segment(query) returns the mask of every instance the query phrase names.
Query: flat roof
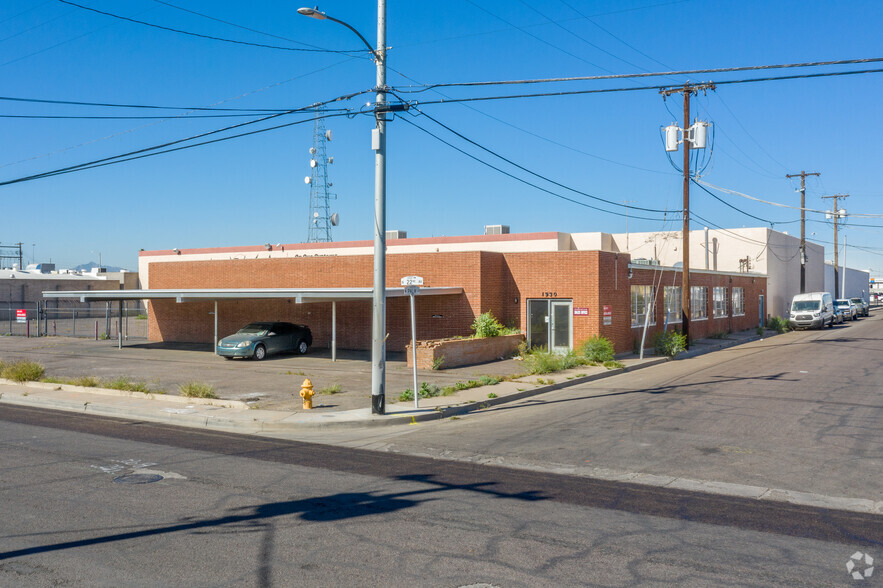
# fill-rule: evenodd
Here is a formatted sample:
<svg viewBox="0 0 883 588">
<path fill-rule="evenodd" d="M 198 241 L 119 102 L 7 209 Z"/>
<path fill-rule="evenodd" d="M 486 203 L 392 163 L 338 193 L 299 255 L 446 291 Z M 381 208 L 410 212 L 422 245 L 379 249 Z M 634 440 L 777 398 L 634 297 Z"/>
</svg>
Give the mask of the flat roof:
<svg viewBox="0 0 883 588">
<path fill-rule="evenodd" d="M 138 300 L 151 299 L 173 299 L 179 302 L 228 300 L 277 299 L 294 299 L 297 303 L 326 302 L 341 300 L 371 300 L 374 289 L 369 288 L 297 288 L 235 289 L 158 289 L 136 290 L 43 291 L 43 297 L 49 299 L 60 299 L 79 298 L 81 302 Z M 421 287 L 418 295 L 450 295 L 463 294 L 463 287 Z M 407 296 L 403 287 L 386 288 L 386 297 L 391 298 Z"/>
</svg>

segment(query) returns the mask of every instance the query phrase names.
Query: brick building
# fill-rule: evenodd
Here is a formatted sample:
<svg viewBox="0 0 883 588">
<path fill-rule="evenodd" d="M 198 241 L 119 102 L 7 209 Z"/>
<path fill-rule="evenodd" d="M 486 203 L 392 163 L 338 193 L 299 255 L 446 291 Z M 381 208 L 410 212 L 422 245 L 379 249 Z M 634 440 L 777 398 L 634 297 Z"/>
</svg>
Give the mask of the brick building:
<svg viewBox="0 0 883 588">
<path fill-rule="evenodd" d="M 618 353 L 631 350 L 640 336 L 649 310 L 649 333 L 680 326 L 680 270 L 676 268 L 630 264 L 630 255 L 611 250 L 608 234 L 534 233 L 389 240 L 387 258 L 387 288 L 398 287 L 401 276 L 422 275 L 426 287 L 462 288 L 462 293 L 416 298 L 418 339 L 468 335 L 475 316 L 490 310 L 502 323 L 522 329 L 531 344 L 561 350 L 573 348 L 594 334 L 611 338 Z M 349 242 L 141 252 L 138 269 L 147 290 L 311 288 L 370 288 L 372 284 L 372 242 Z M 691 271 L 693 310 L 690 335 L 697 337 L 752 328 L 758 324 L 766 291 L 765 274 L 706 271 Z M 332 302 L 297 303 L 292 297 L 267 300 L 218 300 L 218 335 L 226 336 L 252 320 L 282 320 L 310 325 L 316 347 L 327 347 L 331 341 Z M 153 340 L 212 342 L 214 301 L 180 302 L 168 298 L 150 301 L 149 337 Z M 371 349 L 371 301 L 342 300 L 335 302 L 337 348 Z M 387 349 L 401 352 L 411 338 L 408 298 L 388 298 L 387 317 Z"/>
</svg>

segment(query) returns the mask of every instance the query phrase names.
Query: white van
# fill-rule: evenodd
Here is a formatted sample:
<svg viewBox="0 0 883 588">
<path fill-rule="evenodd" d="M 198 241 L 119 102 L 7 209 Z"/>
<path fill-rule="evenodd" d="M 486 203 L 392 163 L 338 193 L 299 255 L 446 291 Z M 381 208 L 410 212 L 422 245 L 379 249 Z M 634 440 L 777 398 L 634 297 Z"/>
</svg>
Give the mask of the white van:
<svg viewBox="0 0 883 588">
<path fill-rule="evenodd" d="M 826 324 L 833 327 L 834 315 L 833 296 L 827 292 L 814 292 L 795 295 L 792 300 L 790 309 L 789 322 L 792 329 L 822 329 Z"/>
</svg>

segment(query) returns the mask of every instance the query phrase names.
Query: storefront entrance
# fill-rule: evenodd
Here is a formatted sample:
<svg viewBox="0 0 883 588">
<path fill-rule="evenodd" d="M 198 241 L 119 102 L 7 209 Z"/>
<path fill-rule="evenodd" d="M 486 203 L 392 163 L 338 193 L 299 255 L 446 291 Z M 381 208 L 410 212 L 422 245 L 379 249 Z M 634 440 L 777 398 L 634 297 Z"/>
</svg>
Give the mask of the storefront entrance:
<svg viewBox="0 0 883 588">
<path fill-rule="evenodd" d="M 572 349 L 572 300 L 542 299 L 529 299 L 527 303 L 528 325 L 528 344 L 531 348 L 538 347 L 545 347 L 556 353 L 564 353 Z"/>
</svg>

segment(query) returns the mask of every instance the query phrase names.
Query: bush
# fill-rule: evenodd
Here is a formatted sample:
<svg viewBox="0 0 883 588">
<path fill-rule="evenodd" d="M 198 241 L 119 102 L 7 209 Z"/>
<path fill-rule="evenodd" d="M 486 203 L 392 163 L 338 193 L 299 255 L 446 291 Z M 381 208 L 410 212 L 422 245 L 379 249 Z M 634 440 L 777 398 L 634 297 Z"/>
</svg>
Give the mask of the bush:
<svg viewBox="0 0 883 588">
<path fill-rule="evenodd" d="M 214 399 L 218 398 L 212 385 L 200 382 L 192 381 L 180 385 L 179 388 L 181 395 L 185 397 L 193 397 Z"/>
<path fill-rule="evenodd" d="M 656 355 L 675 357 L 678 353 L 683 352 L 686 348 L 686 336 L 676 331 L 666 331 L 656 334 L 653 342 Z"/>
<path fill-rule="evenodd" d="M 595 363 L 602 363 L 613 360 L 614 356 L 614 348 L 612 343 L 609 339 L 599 336 L 594 336 L 585 341 L 580 348 L 579 354 L 584 357 L 587 361 Z"/>
<path fill-rule="evenodd" d="M 502 324 L 495 318 L 490 310 L 476 317 L 470 328 L 475 332 L 475 337 L 480 338 L 495 337 L 500 335 L 504 328 Z"/>
<path fill-rule="evenodd" d="M 783 318 L 779 316 L 773 316 L 775 317 L 770 317 L 767 321 L 766 327 L 771 330 L 775 330 L 777 333 L 781 334 L 787 332 L 789 329 L 789 325 L 788 320 Z"/>
<path fill-rule="evenodd" d="M 27 361 L 20 361 L 12 364 L 4 364 L 0 374 L 3 378 L 15 381 L 20 383 L 39 380 L 45 375 L 45 368 L 39 363 Z"/>
<path fill-rule="evenodd" d="M 341 392 L 342 388 L 340 384 L 334 384 L 321 389 L 316 394 L 323 395 L 333 395 Z"/>
<path fill-rule="evenodd" d="M 77 386 L 86 387 L 99 387 L 101 383 L 97 377 L 91 376 L 80 376 L 80 377 L 69 379 L 66 383 Z"/>
<path fill-rule="evenodd" d="M 549 351 L 544 347 L 538 347 L 522 354 L 523 364 L 529 375 L 536 375 L 550 373 L 567 369 L 580 365 L 584 365 L 586 360 L 570 351 L 563 355 L 554 353 Z"/>
</svg>

